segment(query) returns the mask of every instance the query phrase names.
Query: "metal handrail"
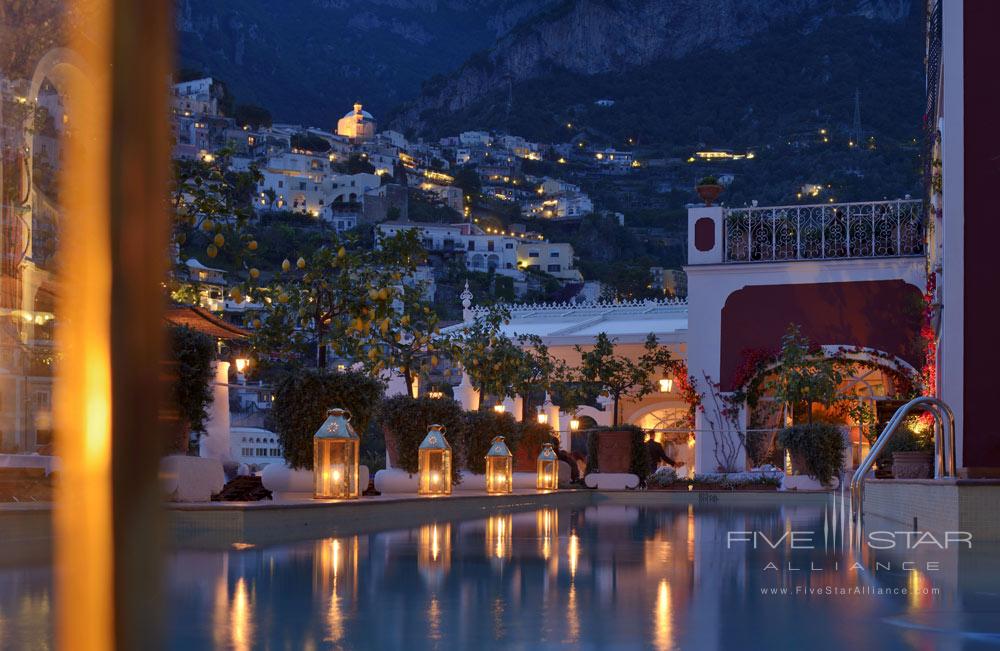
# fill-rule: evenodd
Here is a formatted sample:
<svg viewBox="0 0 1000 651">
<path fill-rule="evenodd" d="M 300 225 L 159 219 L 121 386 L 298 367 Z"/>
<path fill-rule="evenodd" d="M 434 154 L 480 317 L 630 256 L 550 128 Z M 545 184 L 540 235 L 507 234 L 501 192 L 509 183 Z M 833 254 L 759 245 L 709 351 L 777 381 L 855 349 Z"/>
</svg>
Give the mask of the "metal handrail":
<svg viewBox="0 0 1000 651">
<path fill-rule="evenodd" d="M 898 409 L 870 449 L 868 454 L 855 471 L 850 484 L 853 517 L 860 522 L 862 518 L 864 491 L 864 477 L 871 468 L 879 454 L 907 415 L 917 407 L 929 408 L 935 419 L 934 436 L 935 449 L 934 458 L 934 479 L 957 476 L 954 415 L 950 407 L 940 399 L 930 396 L 921 396 L 910 401 Z"/>
</svg>

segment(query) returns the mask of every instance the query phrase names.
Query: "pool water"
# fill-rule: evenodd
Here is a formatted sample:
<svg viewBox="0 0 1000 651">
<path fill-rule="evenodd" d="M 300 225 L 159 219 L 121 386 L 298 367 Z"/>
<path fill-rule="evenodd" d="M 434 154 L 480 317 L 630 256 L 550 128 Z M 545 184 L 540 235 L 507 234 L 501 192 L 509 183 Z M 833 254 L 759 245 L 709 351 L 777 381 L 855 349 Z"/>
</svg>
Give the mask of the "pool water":
<svg viewBox="0 0 1000 651">
<path fill-rule="evenodd" d="M 414 529 L 332 538 L 266 548 L 254 547 L 217 551 L 177 550 L 168 566 L 168 649 L 410 649 L 604 649 L 959 649 L 1000 648 L 1000 550 L 977 543 L 973 549 L 908 549 L 854 551 L 846 539 L 843 513 L 834 502 L 801 506 L 690 504 L 651 507 L 614 504 L 499 514 L 485 519 L 430 523 Z M 38 569 L 0 569 L 0 648 L 40 649 L 51 648 L 51 571 Z"/>
</svg>

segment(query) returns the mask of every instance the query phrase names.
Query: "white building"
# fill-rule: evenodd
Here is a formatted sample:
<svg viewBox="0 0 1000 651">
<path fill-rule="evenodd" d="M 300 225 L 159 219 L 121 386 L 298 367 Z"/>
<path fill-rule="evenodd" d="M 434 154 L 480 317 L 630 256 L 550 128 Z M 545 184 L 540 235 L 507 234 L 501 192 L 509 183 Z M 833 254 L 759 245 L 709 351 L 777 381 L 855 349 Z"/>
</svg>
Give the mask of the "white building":
<svg viewBox="0 0 1000 651">
<path fill-rule="evenodd" d="M 352 111 L 344 115 L 337 123 L 337 134 L 350 140 L 356 143 L 365 142 L 371 140 L 375 137 L 376 127 L 376 122 L 373 116 L 369 112 L 364 111 L 361 103 L 355 103 Z"/>
<path fill-rule="evenodd" d="M 172 104 L 175 113 L 186 116 L 194 116 L 198 115 L 213 116 L 218 116 L 218 96 L 220 92 L 215 86 L 215 81 L 210 77 L 173 84 L 173 93 Z"/>
<path fill-rule="evenodd" d="M 267 165 L 260 171 L 261 177 L 258 188 L 257 208 L 272 208 L 288 210 L 320 217 L 331 204 L 362 204 L 364 193 L 379 187 L 381 183 L 379 175 L 364 173 L 350 175 L 332 172 L 330 157 L 300 152 L 286 152 L 269 159 Z"/>
</svg>

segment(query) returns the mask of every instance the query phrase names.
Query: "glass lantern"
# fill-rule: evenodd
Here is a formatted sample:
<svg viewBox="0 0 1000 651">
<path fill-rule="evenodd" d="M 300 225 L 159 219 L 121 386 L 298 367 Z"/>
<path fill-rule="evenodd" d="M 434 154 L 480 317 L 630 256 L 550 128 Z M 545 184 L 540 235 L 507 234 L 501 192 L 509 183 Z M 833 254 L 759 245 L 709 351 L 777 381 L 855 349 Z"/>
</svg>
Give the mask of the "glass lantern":
<svg viewBox="0 0 1000 651">
<path fill-rule="evenodd" d="M 512 455 L 505 443 L 503 436 L 498 436 L 493 439 L 492 444 L 486 455 L 486 488 L 488 494 L 508 494 L 512 492 Z"/>
<path fill-rule="evenodd" d="M 349 423 L 351 416 L 350 411 L 343 409 L 329 409 L 327 418 L 314 435 L 314 499 L 351 499 L 359 497 L 359 438 Z"/>
<path fill-rule="evenodd" d="M 551 443 L 544 443 L 537 459 L 537 476 L 536 487 L 540 490 L 554 490 L 558 489 L 558 458 Z"/>
<path fill-rule="evenodd" d="M 430 426 L 428 433 L 418 448 L 418 494 L 425 495 L 449 495 L 451 491 L 451 481 L 452 453 L 451 448 L 445 437 L 445 426 L 436 424 Z"/>
</svg>

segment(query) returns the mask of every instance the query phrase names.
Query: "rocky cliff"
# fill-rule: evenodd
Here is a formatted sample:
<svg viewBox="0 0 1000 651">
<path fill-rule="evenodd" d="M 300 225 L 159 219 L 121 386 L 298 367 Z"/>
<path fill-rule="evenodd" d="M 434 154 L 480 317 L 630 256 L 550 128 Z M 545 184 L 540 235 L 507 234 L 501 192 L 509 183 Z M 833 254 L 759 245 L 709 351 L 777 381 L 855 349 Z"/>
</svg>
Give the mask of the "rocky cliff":
<svg viewBox="0 0 1000 651">
<path fill-rule="evenodd" d="M 420 97 L 402 108 L 395 121 L 400 126 L 421 128 L 428 113 L 460 111 L 474 104 L 489 93 L 558 71 L 584 76 L 618 72 L 667 60 L 676 60 L 703 49 L 734 51 L 776 24 L 791 22 L 804 33 L 815 29 L 830 17 L 857 16 L 871 20 L 893 23 L 907 19 L 913 9 L 909 0 L 678 0 L 565 0 L 525 21 L 502 36 L 490 49 L 475 54 L 455 73 L 427 81 Z"/>
<path fill-rule="evenodd" d="M 277 119 L 329 127 L 359 99 L 379 117 L 400 102 L 418 94 L 421 82 L 434 75 L 452 71 L 474 52 L 496 41 L 522 20 L 550 6 L 556 0 L 296 0 L 292 2 L 269 2 L 265 0 L 176 0 L 179 66 L 196 74 L 208 74 L 223 79 L 241 103 L 255 103 L 269 108 Z"/>
</svg>

